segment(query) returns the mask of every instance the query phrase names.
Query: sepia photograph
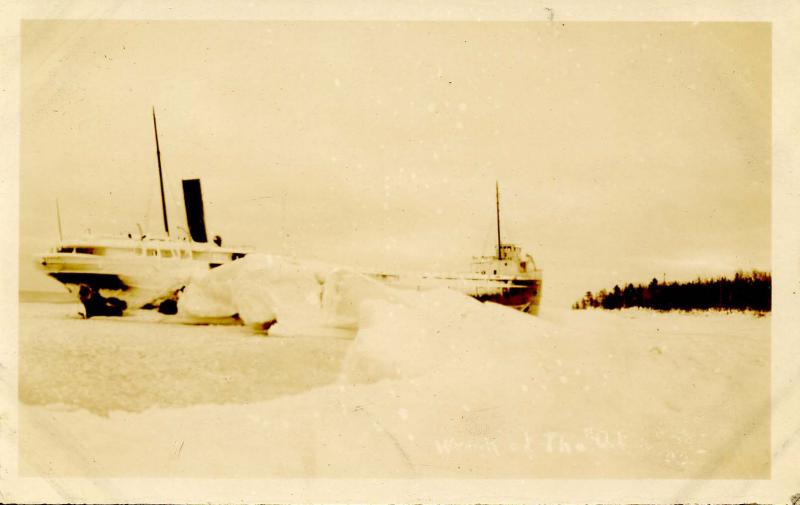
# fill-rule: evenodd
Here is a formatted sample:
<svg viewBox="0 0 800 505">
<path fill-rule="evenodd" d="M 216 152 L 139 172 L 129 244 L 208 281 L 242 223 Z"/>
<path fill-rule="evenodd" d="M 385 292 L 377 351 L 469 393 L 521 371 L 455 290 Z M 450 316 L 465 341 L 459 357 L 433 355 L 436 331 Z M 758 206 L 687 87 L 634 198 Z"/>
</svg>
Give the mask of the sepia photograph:
<svg viewBox="0 0 800 505">
<path fill-rule="evenodd" d="M 541 20 L 421 20 L 21 19 L 19 29 L 19 181 L 16 464 L 19 477 L 43 479 L 636 479 L 769 480 L 773 474 L 773 30 L 769 21 L 561 22 L 550 13 Z"/>
</svg>

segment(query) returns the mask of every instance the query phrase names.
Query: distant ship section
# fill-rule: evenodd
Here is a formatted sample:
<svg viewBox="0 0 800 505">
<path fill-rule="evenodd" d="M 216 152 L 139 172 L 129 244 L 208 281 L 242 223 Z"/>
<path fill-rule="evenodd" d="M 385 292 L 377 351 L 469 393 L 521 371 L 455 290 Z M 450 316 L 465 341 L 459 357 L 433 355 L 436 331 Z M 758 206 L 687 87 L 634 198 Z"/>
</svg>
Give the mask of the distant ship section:
<svg viewBox="0 0 800 505">
<path fill-rule="evenodd" d="M 366 275 L 399 288 L 419 290 L 445 288 L 460 292 L 483 302 L 492 302 L 507 306 L 534 315 L 538 315 L 542 289 L 542 271 L 537 268 L 532 257 L 523 253 L 520 247 L 510 244 L 501 244 L 499 256 L 490 256 L 478 257 L 474 259 L 471 272 L 448 274 L 434 274 L 404 275 L 372 273 Z"/>
<path fill-rule="evenodd" d="M 485 282 L 484 290 L 474 293 L 466 293 L 482 301 L 489 301 L 509 306 L 537 316 L 541 299 L 542 277 L 542 271 L 538 269 L 531 255 L 523 253 L 522 249 L 518 246 L 510 244 L 500 244 L 498 256 L 482 257 L 476 258 L 472 266 L 477 278 Z"/>
<path fill-rule="evenodd" d="M 536 267 L 533 257 L 529 254 L 525 254 L 519 246 L 501 242 L 500 225 L 499 185 L 496 185 L 497 246 L 495 255 L 477 257 L 473 259 L 471 272 L 461 274 L 437 274 L 401 275 L 374 273 L 368 275 L 373 278 L 407 289 L 422 289 L 449 288 L 465 294 L 483 302 L 492 302 L 511 307 L 533 315 L 538 315 L 542 291 L 542 271 Z"/>
</svg>

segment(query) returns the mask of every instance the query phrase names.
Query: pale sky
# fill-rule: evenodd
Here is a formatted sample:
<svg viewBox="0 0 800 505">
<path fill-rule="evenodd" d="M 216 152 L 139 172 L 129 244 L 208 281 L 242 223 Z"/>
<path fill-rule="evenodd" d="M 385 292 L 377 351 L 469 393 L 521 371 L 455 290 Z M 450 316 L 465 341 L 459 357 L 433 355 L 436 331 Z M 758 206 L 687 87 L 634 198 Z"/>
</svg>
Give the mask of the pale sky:
<svg viewBox="0 0 800 505">
<path fill-rule="evenodd" d="M 682 279 L 731 273 L 737 269 L 770 269 L 770 92 L 770 28 L 766 23 L 522 23 L 500 22 L 159 22 L 25 21 L 22 33 L 20 289 L 52 289 L 58 285 L 33 268 L 32 255 L 53 246 L 58 238 L 54 201 L 59 200 L 65 236 L 79 236 L 89 227 L 94 233 L 123 234 L 136 230 L 137 223 L 154 233 L 162 230 L 151 108 L 156 108 L 172 225 L 184 220 L 179 180 L 190 177 L 202 178 L 209 232 L 222 235 L 227 245 L 245 244 L 264 251 L 387 270 L 454 270 L 467 264 L 472 255 L 491 253 L 494 239 L 494 182 L 500 181 L 503 237 L 530 252 L 544 272 L 543 303 L 568 306 L 585 292 L 628 282 L 648 282 L 653 276 Z"/>
</svg>

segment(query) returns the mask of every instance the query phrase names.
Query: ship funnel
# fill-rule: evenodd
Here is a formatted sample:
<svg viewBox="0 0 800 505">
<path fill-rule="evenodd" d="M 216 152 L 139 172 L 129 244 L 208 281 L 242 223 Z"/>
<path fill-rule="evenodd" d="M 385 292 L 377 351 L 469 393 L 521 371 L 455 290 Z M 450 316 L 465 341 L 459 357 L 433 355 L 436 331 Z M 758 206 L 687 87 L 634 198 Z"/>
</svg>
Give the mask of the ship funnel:
<svg viewBox="0 0 800 505">
<path fill-rule="evenodd" d="M 204 208 L 200 179 L 189 179 L 182 181 L 187 222 L 190 234 L 193 241 L 203 243 L 207 242 L 207 235 L 204 214 Z"/>
</svg>

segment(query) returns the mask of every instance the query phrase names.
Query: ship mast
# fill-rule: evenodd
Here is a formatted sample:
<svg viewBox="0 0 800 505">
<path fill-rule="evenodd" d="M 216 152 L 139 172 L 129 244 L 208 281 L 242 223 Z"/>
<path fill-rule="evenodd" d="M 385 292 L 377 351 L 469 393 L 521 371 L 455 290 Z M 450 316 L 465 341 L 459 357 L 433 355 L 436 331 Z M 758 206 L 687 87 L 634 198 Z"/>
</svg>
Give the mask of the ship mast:
<svg viewBox="0 0 800 505">
<path fill-rule="evenodd" d="M 165 231 L 168 237 L 169 235 L 169 230 L 165 198 L 163 179 L 159 145 L 155 112 L 153 107 L 152 111 L 154 128 L 156 147 L 159 175 L 160 191 L 161 195 L 162 211 Z"/>
<path fill-rule="evenodd" d="M 498 260 L 502 260 L 501 236 L 500 235 L 500 218 L 499 195 L 499 184 L 496 180 L 496 209 L 497 231 L 497 256 Z"/>
<path fill-rule="evenodd" d="M 57 197 L 56 199 L 56 205 L 57 221 L 58 225 L 59 241 L 60 243 L 63 242 L 62 224 L 61 221 L 60 210 L 59 201 Z"/>
</svg>

